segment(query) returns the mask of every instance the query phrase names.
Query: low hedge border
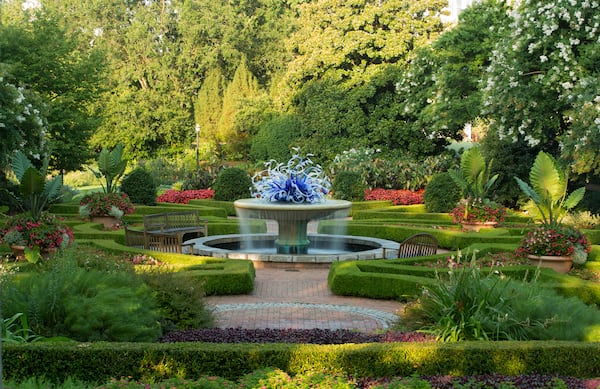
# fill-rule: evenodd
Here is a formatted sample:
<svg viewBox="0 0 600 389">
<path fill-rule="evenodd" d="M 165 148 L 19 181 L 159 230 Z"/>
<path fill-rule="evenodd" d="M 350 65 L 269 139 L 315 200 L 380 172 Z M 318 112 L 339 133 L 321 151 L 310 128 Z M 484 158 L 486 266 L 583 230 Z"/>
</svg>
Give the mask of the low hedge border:
<svg viewBox="0 0 600 389">
<path fill-rule="evenodd" d="M 17 380 L 29 377 L 47 377 L 59 383 L 69 377 L 86 382 L 108 382 L 111 378 L 126 377 L 147 380 L 178 376 L 191 379 L 206 375 L 236 379 L 247 373 L 267 366 L 281 369 L 291 374 L 295 374 L 318 370 L 341 373 L 356 377 L 376 377 L 442 375 L 456 376 L 486 374 L 514 375 L 536 373 L 591 378 L 600 376 L 600 344 L 594 343 L 553 341 L 503 342 L 481 342 L 439 343 L 433 342 L 324 345 L 272 344 L 218 344 L 196 343 L 159 344 L 137 343 L 105 343 L 47 342 L 24 344 L 7 344 L 3 345 L 4 378 Z"/>
<path fill-rule="evenodd" d="M 421 293 L 423 286 L 431 286 L 437 283 L 435 276 L 440 269 L 422 266 L 413 266 L 417 262 L 433 261 L 446 258 L 448 254 L 414 259 L 352 261 L 333 263 L 328 274 L 328 283 L 331 290 L 334 294 L 341 295 L 373 298 L 406 300 L 417 297 Z M 577 297 L 586 303 L 600 305 L 600 284 L 592 281 L 586 281 L 576 277 L 560 274 L 550 269 L 541 268 L 536 276 L 536 266 L 513 266 L 500 269 L 504 274 L 511 275 L 516 279 L 523 279 L 535 276 L 547 287 L 551 287 L 564 295 Z M 493 268 L 484 268 L 483 271 L 493 271 Z M 485 246 L 476 246 L 481 250 L 485 250 Z M 466 253 L 475 249 L 471 248 Z M 469 260 L 468 255 L 464 260 Z"/>
<path fill-rule="evenodd" d="M 252 292 L 254 288 L 255 270 L 252 262 L 245 260 L 224 259 L 209 257 L 192 256 L 184 254 L 158 252 L 124 246 L 112 240 L 96 239 L 92 240 L 79 240 L 78 244 L 90 244 L 112 253 L 127 253 L 149 255 L 156 259 L 166 263 L 174 268 L 177 273 L 197 279 L 202 285 L 206 295 L 224 295 L 247 294 Z"/>
</svg>

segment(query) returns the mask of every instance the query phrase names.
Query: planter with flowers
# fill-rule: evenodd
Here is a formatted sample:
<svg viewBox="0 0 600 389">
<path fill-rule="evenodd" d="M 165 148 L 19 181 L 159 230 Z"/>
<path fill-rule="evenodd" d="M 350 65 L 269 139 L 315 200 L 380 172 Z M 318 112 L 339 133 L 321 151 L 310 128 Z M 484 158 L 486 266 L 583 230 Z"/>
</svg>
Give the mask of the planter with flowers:
<svg viewBox="0 0 600 389">
<path fill-rule="evenodd" d="M 28 214 L 21 214 L 8 218 L 0 231 L 3 243 L 9 244 L 19 259 L 23 257 L 29 261 L 35 263 L 42 257 L 46 257 L 58 250 L 69 246 L 73 240 L 73 234 L 72 230 L 53 215 L 46 213 L 42 213 L 37 219 Z M 22 254 L 19 253 L 20 247 L 22 245 Z"/>
<path fill-rule="evenodd" d="M 134 206 L 126 193 L 109 193 L 97 192 L 84 196 L 80 202 L 79 215 L 85 218 L 90 218 L 91 222 L 102 223 L 105 228 L 111 229 L 117 227 L 120 223 L 123 216 L 134 212 Z"/>
<path fill-rule="evenodd" d="M 473 147 L 462 154 L 460 168 L 449 171 L 451 177 L 461 190 L 463 198 L 451 213 L 454 223 L 461 224 L 463 230 L 477 232 L 482 229 L 495 227 L 498 223 L 504 221 L 506 214 L 506 209 L 502 206 L 491 201 L 487 197 L 490 190 L 498 178 L 498 173 L 490 178 L 491 164 L 486 162 L 478 147 Z"/>
<path fill-rule="evenodd" d="M 530 230 L 522 240 L 517 251 L 517 255 L 528 258 L 532 263 L 544 267 L 551 268 L 561 273 L 565 273 L 569 272 L 573 264 L 574 258 L 578 257 L 587 256 L 591 248 L 591 244 L 585 235 L 578 230 L 572 227 L 558 224 L 554 226 L 543 224 L 531 230 Z"/>
<path fill-rule="evenodd" d="M 79 213 L 83 218 L 89 218 L 93 222 L 102 223 L 106 229 L 113 229 L 119 227 L 123 215 L 133 213 L 134 209 L 133 205 L 127 194 L 123 193 L 118 193 L 117 186 L 120 179 L 124 174 L 128 161 L 123 158 L 123 145 L 119 143 L 111 151 L 107 148 L 103 148 L 98 156 L 97 163 L 97 170 L 90 169 L 96 178 L 100 180 L 104 192 L 94 193 L 84 196 L 80 202 Z"/>
<path fill-rule="evenodd" d="M 526 234 L 517 250 L 518 255 L 529 258 L 534 264 L 555 269 L 560 272 L 565 273 L 571 269 L 574 259 L 584 262 L 591 247 L 589 242 L 582 232 L 572 227 L 564 225 L 560 222 L 568 211 L 576 206 L 584 196 L 585 188 L 580 188 L 567 195 L 567 176 L 553 157 L 541 151 L 537 156 L 530 171 L 530 185 L 517 177 L 515 178 L 519 186 L 535 205 L 538 211 L 541 224 Z"/>
<path fill-rule="evenodd" d="M 452 218 L 454 223 L 461 224 L 463 230 L 477 232 L 482 229 L 493 228 L 499 223 L 504 222 L 506 215 L 506 208 L 494 202 L 477 199 L 470 204 L 461 203 L 451 211 Z"/>
<path fill-rule="evenodd" d="M 49 155 L 44 156 L 41 169 L 36 168 L 31 162 L 25 153 L 18 151 L 12 156 L 11 165 L 13 172 L 19 183 L 19 193 L 13 198 L 25 212 L 8 218 L 2 227 L 0 225 L 0 238 L 2 242 L 9 245 L 13 251 L 22 249 L 22 253 L 17 251 L 16 258 L 26 258 L 29 262 L 36 263 L 41 258 L 61 248 L 68 246 L 73 241 L 73 234 L 71 229 L 54 216 L 44 212 L 47 205 L 60 197 L 60 189 L 62 185 L 62 176 L 56 176 L 47 180 L 48 172 Z"/>
</svg>

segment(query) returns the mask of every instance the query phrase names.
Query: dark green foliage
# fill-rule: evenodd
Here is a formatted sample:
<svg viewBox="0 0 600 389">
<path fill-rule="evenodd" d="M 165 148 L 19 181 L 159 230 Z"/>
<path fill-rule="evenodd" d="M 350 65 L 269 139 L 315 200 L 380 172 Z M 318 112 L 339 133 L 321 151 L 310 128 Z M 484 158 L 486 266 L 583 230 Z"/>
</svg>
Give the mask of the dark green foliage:
<svg viewBox="0 0 600 389">
<path fill-rule="evenodd" d="M 242 169 L 233 167 L 229 168 L 223 169 L 218 175 L 213 188 L 214 190 L 214 199 L 224 201 L 234 201 L 238 199 L 250 197 L 250 189 L 252 185 L 252 181 L 248 173 Z"/>
<path fill-rule="evenodd" d="M 434 175 L 431 180 L 426 186 L 423 199 L 426 210 L 431 213 L 446 213 L 451 211 L 457 204 L 461 198 L 462 192 L 447 172 Z"/>
<path fill-rule="evenodd" d="M 301 124 L 297 116 L 286 115 L 284 116 L 277 116 L 268 118 L 259 126 L 257 134 L 252 139 L 250 151 L 250 155 L 254 161 L 268 161 L 272 159 L 279 161 L 287 161 L 291 156 L 290 146 L 292 146 L 294 140 L 298 136 Z"/>
<path fill-rule="evenodd" d="M 168 332 L 175 329 L 204 328 L 212 326 L 212 318 L 210 312 L 203 303 L 204 291 L 202 284 L 185 273 L 176 273 L 171 269 L 161 267 L 142 272 L 142 276 L 145 281 L 154 291 L 154 298 L 158 305 L 161 312 L 163 332 Z"/>
<path fill-rule="evenodd" d="M 2 282 L 3 294 L 2 305 L 3 313 L 11 316 L 20 312 L 26 313 L 33 332 L 43 336 L 65 336 L 81 341 L 154 341 L 160 336 L 161 330 L 158 324 L 159 316 L 150 290 L 133 271 L 127 271 L 127 266 L 116 266 L 100 270 L 93 268 L 93 262 L 83 262 L 85 268 L 76 266 L 77 250 L 73 248 L 66 251 L 47 265 L 48 269 L 40 269 L 21 277 L 12 278 L 7 282 Z"/>
<path fill-rule="evenodd" d="M 351 171 L 342 171 L 338 173 L 333 181 L 332 186 L 333 197 L 337 199 L 352 201 L 360 201 L 364 200 L 366 186 L 359 172 Z"/>
<path fill-rule="evenodd" d="M 188 173 L 183 181 L 182 190 L 187 190 L 206 189 L 211 188 L 216 178 L 207 170 L 196 170 L 198 171 Z"/>
<path fill-rule="evenodd" d="M 124 177 L 121 183 L 121 192 L 126 193 L 134 204 L 152 205 L 156 205 L 157 187 L 153 177 L 149 172 L 142 168 L 136 168 Z"/>
</svg>

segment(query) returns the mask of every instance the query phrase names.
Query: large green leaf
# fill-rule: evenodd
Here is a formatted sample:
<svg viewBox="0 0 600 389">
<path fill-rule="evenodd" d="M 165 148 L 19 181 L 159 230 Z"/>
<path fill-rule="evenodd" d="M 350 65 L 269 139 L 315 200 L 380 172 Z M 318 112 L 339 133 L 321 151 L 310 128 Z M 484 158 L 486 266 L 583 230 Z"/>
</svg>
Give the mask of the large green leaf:
<svg viewBox="0 0 600 389">
<path fill-rule="evenodd" d="M 481 182 L 483 178 L 482 174 L 485 174 L 486 168 L 486 163 L 478 147 L 474 147 L 464 152 L 461 158 L 461 169 L 466 179 L 470 184 L 481 188 Z"/>
<path fill-rule="evenodd" d="M 11 167 L 18 181 L 21 182 L 22 178 L 25 173 L 29 168 L 34 168 L 31 162 L 23 152 L 17 151 L 13 157 L 11 161 Z"/>
<path fill-rule="evenodd" d="M 557 163 L 553 157 L 541 151 L 536 158 L 530 172 L 530 181 L 531 185 L 535 191 L 540 197 L 542 202 L 547 202 L 544 200 L 549 200 L 549 202 L 553 203 L 562 199 L 566 190 L 566 180 L 558 167 Z"/>
<path fill-rule="evenodd" d="M 573 208 L 583 199 L 585 192 L 585 188 L 581 187 L 572 192 L 566 199 L 564 203 L 564 208 L 568 209 L 572 209 Z"/>
<path fill-rule="evenodd" d="M 23 196 L 34 196 L 42 194 L 44 190 L 45 183 L 45 179 L 41 173 L 34 168 L 30 166 L 24 173 L 21 179 L 20 184 L 20 190 Z"/>
</svg>

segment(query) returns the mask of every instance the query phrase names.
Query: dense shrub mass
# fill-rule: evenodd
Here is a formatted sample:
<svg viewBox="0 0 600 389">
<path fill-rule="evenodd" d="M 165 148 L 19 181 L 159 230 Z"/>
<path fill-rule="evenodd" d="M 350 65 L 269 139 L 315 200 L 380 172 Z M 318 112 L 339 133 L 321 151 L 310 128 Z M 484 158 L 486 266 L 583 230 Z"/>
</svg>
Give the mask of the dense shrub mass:
<svg viewBox="0 0 600 389">
<path fill-rule="evenodd" d="M 189 190 L 178 191 L 176 190 L 170 189 L 157 197 L 157 202 L 171 203 L 186 204 L 191 200 L 198 199 L 211 199 L 214 195 L 214 191 L 211 189 Z"/>
<path fill-rule="evenodd" d="M 451 211 L 456 205 L 461 198 L 462 194 L 461 190 L 456 184 L 449 174 L 445 172 L 433 176 L 431 180 L 426 187 L 423 196 L 423 201 L 427 211 L 433 213 L 446 213 Z"/>
<path fill-rule="evenodd" d="M 364 200 L 366 187 L 364 184 L 360 173 L 352 171 L 342 171 L 338 173 L 333 181 L 332 186 L 333 197 L 341 200 L 356 201 L 360 201 Z"/>
<path fill-rule="evenodd" d="M 402 205 L 423 204 L 423 190 L 412 191 L 408 190 L 391 190 L 378 188 L 378 189 L 367 190 L 365 193 L 365 200 L 390 200 L 395 205 Z"/>
<path fill-rule="evenodd" d="M 182 185 L 182 190 L 193 190 L 206 189 L 211 188 L 215 180 L 215 178 L 209 171 L 205 170 L 196 170 L 198 171 L 188 173 L 185 178 Z"/>
<path fill-rule="evenodd" d="M 247 172 L 242 169 L 233 167 L 222 170 L 217 177 L 213 188 L 214 190 L 214 199 L 222 201 L 233 201 L 244 198 L 247 198 L 251 196 L 252 179 Z"/>
<path fill-rule="evenodd" d="M 121 191 L 127 194 L 132 202 L 135 204 L 154 205 L 156 204 L 156 199 L 157 187 L 151 174 L 144 169 L 140 168 L 136 168 L 124 177 L 121 183 Z"/>
</svg>

